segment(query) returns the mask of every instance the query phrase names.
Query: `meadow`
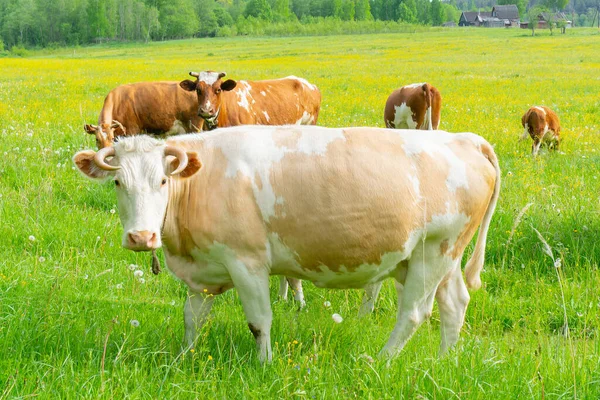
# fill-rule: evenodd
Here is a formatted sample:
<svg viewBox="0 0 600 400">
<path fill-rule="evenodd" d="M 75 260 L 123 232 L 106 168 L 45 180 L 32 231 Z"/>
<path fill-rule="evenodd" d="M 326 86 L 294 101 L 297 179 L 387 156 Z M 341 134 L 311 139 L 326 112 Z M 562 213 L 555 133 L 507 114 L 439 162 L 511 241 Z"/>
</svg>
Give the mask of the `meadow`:
<svg viewBox="0 0 600 400">
<path fill-rule="evenodd" d="M 0 329 L 0 398 L 224 398 L 521 399 L 600 398 L 600 178 L 600 119 L 598 30 L 572 29 L 562 36 L 540 31 L 534 38 L 525 30 L 433 29 L 424 32 L 320 37 L 202 39 L 143 44 L 113 45 L 35 52 L 26 58 L 0 58 Z M 383 126 L 383 106 L 390 91 L 404 84 L 427 81 L 439 88 L 443 97 L 441 130 L 479 133 L 494 145 L 502 167 L 502 192 L 489 235 L 482 289 L 473 292 L 458 346 L 446 356 L 438 359 L 439 325 L 437 310 L 389 365 L 375 356 L 389 336 L 395 320 L 396 297 L 392 282 L 386 282 L 373 316 L 358 318 L 361 290 L 324 290 L 305 282 L 306 310 L 277 299 L 278 280 L 272 277 L 273 325 L 273 363 L 261 366 L 235 290 L 219 296 L 193 354 L 181 358 L 179 351 L 183 333 L 182 310 L 187 288 L 165 271 L 156 277 L 150 273 L 150 254 L 130 252 L 120 247 L 121 229 L 113 186 L 92 184 L 74 171 L 70 159 L 78 149 L 95 148 L 93 137 L 82 132 L 83 122 L 96 122 L 105 95 L 118 84 L 140 81 L 186 79 L 188 70 L 225 70 L 232 79 L 265 79 L 296 74 L 318 85 L 323 95 L 320 126 Z M 531 141 L 518 142 L 521 115 L 533 104 L 552 107 L 560 116 L 563 129 L 561 152 L 531 157 Z M 333 312 L 344 317 L 342 324 L 332 321 Z"/>
</svg>

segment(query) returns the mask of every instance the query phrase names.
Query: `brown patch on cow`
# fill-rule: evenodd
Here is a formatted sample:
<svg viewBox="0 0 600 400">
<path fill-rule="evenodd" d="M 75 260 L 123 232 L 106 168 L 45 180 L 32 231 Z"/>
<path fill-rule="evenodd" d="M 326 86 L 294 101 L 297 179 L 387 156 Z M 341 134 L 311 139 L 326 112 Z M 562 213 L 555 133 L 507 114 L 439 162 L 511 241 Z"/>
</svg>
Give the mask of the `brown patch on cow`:
<svg viewBox="0 0 600 400">
<path fill-rule="evenodd" d="M 449 247 L 449 239 L 445 239 L 441 242 L 440 247 L 440 255 L 446 255 L 447 252 Z"/>
<path fill-rule="evenodd" d="M 179 256 L 189 256 L 194 248 L 207 249 L 215 243 L 227 244 L 243 262 L 247 258 L 254 261 L 246 263 L 250 271 L 266 262 L 266 233 L 260 210 L 255 200 L 251 179 L 239 173 L 234 177 L 225 177 L 228 164 L 227 159 L 221 150 L 202 147 L 201 141 L 177 141 L 171 138 L 166 144 L 180 146 L 188 151 L 196 151 L 204 166 L 200 171 L 187 179 L 178 179 L 172 180 L 169 193 L 170 197 L 163 232 L 163 239 L 170 251 Z"/>
<path fill-rule="evenodd" d="M 432 129 L 436 130 L 439 126 L 441 115 L 441 106 L 442 98 L 440 92 L 434 87 L 427 83 L 414 87 L 411 85 L 402 87 L 395 90 L 388 98 L 384 110 L 384 121 L 387 127 L 392 128 L 403 128 L 403 126 L 395 126 L 395 120 L 396 108 L 404 104 L 411 109 L 413 122 L 416 124 L 416 129 L 423 129 L 427 131 L 429 124 L 426 120 L 426 113 L 428 108 L 431 107 L 431 121 Z"/>
<path fill-rule="evenodd" d="M 176 176 L 183 178 L 187 178 L 193 175 L 202 168 L 202 164 L 198 157 L 197 152 L 187 152 L 188 158 L 188 163 L 185 169 L 180 173 Z M 175 158 L 171 161 L 170 170 L 175 171 L 180 165 L 179 159 Z"/>
<path fill-rule="evenodd" d="M 550 149 L 558 150 L 560 143 L 560 121 L 556 113 L 546 106 L 533 106 L 521 117 L 522 126 L 527 129 L 528 134 L 533 140 L 532 151 L 535 155 L 536 151 L 535 148 L 543 141 L 548 143 Z M 546 125 L 549 131 L 545 134 Z"/>
</svg>

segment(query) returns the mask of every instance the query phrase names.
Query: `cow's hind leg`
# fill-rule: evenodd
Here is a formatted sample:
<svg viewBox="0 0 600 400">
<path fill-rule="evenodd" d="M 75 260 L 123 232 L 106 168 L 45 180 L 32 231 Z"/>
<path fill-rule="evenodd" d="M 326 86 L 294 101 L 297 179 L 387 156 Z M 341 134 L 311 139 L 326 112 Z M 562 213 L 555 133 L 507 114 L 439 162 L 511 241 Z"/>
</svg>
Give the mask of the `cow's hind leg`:
<svg viewBox="0 0 600 400">
<path fill-rule="evenodd" d="M 463 279 L 459 259 L 455 264 L 454 269 L 446 275 L 446 279 L 439 285 L 436 296 L 440 314 L 440 320 L 441 342 L 439 352 L 440 356 L 444 355 L 448 349 L 455 345 L 458 340 L 460 331 L 463 325 L 466 311 L 470 298 L 469 294 Z"/>
<path fill-rule="evenodd" d="M 306 304 L 303 293 L 302 282 L 300 279 L 292 278 L 281 276 L 280 279 L 279 297 L 285 301 L 287 301 L 288 287 L 288 282 L 290 287 L 291 287 L 294 300 L 298 302 L 301 310 Z"/>
<path fill-rule="evenodd" d="M 365 287 L 365 290 L 362 299 L 362 303 L 359 312 L 359 316 L 364 316 L 369 314 L 373 312 L 375 303 L 376 303 L 379 294 L 382 286 L 382 281 L 377 283 L 371 284 Z"/>
<path fill-rule="evenodd" d="M 399 305 L 395 327 L 387 343 L 379 355 L 394 356 L 403 348 L 413 334 L 423 321 L 431 316 L 434 297 L 439 284 L 453 267 L 454 263 L 440 253 L 440 244 L 438 240 L 417 245 L 408 264 L 408 269 L 404 285 L 397 285 L 398 301 Z"/>
<path fill-rule="evenodd" d="M 184 322 L 185 328 L 184 341 L 183 345 L 185 350 L 188 350 L 194 347 L 198 331 L 202 328 L 210 312 L 215 297 L 211 294 L 199 293 L 189 290 L 184 307 Z"/>
</svg>

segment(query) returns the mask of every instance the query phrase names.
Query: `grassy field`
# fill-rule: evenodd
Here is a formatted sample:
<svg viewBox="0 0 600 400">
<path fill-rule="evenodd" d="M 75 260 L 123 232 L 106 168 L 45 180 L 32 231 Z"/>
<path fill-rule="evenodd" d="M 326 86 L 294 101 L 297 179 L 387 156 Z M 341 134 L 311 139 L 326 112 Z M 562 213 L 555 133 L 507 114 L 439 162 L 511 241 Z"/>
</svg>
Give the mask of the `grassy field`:
<svg viewBox="0 0 600 400">
<path fill-rule="evenodd" d="M 600 156 L 600 119 L 598 30 L 571 30 L 565 35 L 530 37 L 527 30 L 452 29 L 421 33 L 324 37 L 203 39 L 150 44 L 68 49 L 19 59 L 0 59 L 0 341 L 0 398 L 312 398 L 544 399 L 600 397 L 600 215 Z M 374 358 L 390 334 L 395 318 L 396 300 L 392 282 L 386 282 L 374 315 L 359 320 L 360 290 L 327 291 L 306 283 L 307 310 L 276 300 L 277 279 L 272 278 L 274 361 L 261 367 L 235 290 L 219 297 L 192 357 L 180 357 L 178 352 L 183 331 L 182 310 L 186 288 L 167 273 L 151 276 L 149 253 L 137 254 L 120 248 L 121 229 L 112 185 L 94 185 L 74 172 L 70 159 L 78 149 L 96 147 L 93 138 L 82 131 L 83 122 L 96 122 L 105 94 L 118 84 L 148 80 L 181 80 L 189 70 L 225 70 L 232 79 L 261 79 L 297 74 L 320 86 L 324 98 L 319 123 L 326 126 L 383 126 L 383 106 L 390 91 L 406 83 L 429 81 L 441 91 L 443 99 L 441 130 L 476 132 L 494 144 L 501 162 L 503 187 L 489 236 L 483 289 L 473 293 L 459 344 L 448 356 L 438 360 L 439 326 L 437 311 L 390 365 Z M 530 158 L 530 141 L 518 143 L 521 116 L 530 105 L 547 105 L 559 113 L 564 131 L 563 153 Z M 554 260 L 546 253 L 535 229 L 548 241 Z M 340 313 L 345 321 L 336 325 L 330 315 Z M 128 266 L 144 271 L 141 281 Z"/>
</svg>

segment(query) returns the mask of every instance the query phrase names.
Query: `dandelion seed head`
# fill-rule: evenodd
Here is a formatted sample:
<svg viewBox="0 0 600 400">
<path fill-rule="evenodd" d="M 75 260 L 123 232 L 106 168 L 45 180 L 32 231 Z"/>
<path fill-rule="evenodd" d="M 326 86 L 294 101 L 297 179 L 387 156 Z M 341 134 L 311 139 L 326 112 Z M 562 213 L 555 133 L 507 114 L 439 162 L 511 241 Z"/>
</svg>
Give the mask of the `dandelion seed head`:
<svg viewBox="0 0 600 400">
<path fill-rule="evenodd" d="M 45 262 L 46 259 L 44 258 L 46 257 L 40 256 L 38 259 L 39 262 L 41 263 Z"/>
<path fill-rule="evenodd" d="M 138 281 L 142 284 L 146 283 L 145 282 L 145 279 L 143 278 L 139 278 Z"/>
<path fill-rule="evenodd" d="M 36 240 L 35 236 L 31 235 L 28 237 L 29 241 L 34 242 Z"/>
<path fill-rule="evenodd" d="M 343 321 L 343 317 L 339 314 L 338 313 L 334 313 L 332 316 L 333 321 L 339 324 L 340 323 Z"/>
<path fill-rule="evenodd" d="M 130 321 L 131 326 L 135 327 L 139 327 L 140 324 L 138 320 L 133 319 L 133 320 Z"/>
<path fill-rule="evenodd" d="M 325 301 L 323 304 L 324 307 L 327 308 L 331 307 L 331 305 L 330 301 Z"/>
<path fill-rule="evenodd" d="M 116 211 L 113 207 L 111 210 L 110 208 L 110 213 L 113 214 L 117 213 L 116 212 Z"/>
<path fill-rule="evenodd" d="M 135 270 L 134 272 L 134 276 L 140 278 L 144 275 L 143 271 L 141 270 Z"/>
<path fill-rule="evenodd" d="M 138 267 L 137 265 L 133 264 L 129 264 L 128 269 L 131 271 L 135 271 Z"/>
<path fill-rule="evenodd" d="M 124 288 L 123 283 L 120 283 L 116 285 L 116 289 L 121 290 Z"/>
</svg>

